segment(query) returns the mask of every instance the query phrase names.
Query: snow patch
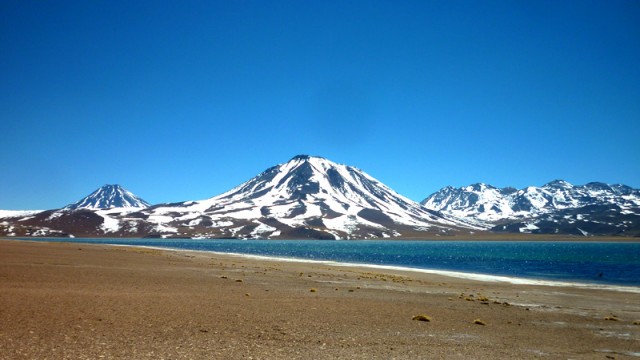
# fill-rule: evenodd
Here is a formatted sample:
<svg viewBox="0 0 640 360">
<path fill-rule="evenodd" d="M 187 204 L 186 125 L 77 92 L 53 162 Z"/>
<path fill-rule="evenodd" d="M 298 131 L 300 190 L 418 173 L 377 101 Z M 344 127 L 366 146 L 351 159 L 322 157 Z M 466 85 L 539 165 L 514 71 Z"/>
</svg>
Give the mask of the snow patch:
<svg viewBox="0 0 640 360">
<path fill-rule="evenodd" d="M 526 223 L 524 227 L 520 227 L 519 230 L 519 232 L 524 233 L 529 233 L 534 230 L 538 230 L 539 228 L 539 227 L 532 223 Z"/>
<path fill-rule="evenodd" d="M 267 233 L 272 233 L 278 230 L 274 227 L 272 227 L 258 221 L 253 222 L 259 224 L 250 234 L 254 237 L 260 237 L 260 235 Z"/>
<path fill-rule="evenodd" d="M 21 217 L 33 215 L 37 214 L 44 211 L 45 210 L 0 210 L 0 218 L 6 218 Z"/>
</svg>

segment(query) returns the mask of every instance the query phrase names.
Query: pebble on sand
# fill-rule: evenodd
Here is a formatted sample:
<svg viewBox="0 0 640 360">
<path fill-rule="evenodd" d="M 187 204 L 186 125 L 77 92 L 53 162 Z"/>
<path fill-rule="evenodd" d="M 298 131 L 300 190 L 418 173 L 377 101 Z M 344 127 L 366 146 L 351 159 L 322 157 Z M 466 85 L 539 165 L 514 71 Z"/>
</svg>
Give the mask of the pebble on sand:
<svg viewBox="0 0 640 360">
<path fill-rule="evenodd" d="M 431 318 L 429 316 L 420 314 L 422 315 L 417 315 L 413 316 L 412 320 L 418 321 L 429 322 L 431 321 Z"/>
</svg>

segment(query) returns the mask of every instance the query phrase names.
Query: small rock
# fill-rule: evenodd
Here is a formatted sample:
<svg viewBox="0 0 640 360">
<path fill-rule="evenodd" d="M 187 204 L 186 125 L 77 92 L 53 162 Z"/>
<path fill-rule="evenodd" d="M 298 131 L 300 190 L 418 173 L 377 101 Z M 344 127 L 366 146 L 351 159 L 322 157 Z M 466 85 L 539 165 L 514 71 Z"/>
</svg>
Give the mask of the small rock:
<svg viewBox="0 0 640 360">
<path fill-rule="evenodd" d="M 429 316 L 420 314 L 422 315 L 417 315 L 413 316 L 412 320 L 417 321 L 430 322 L 431 320 L 431 318 Z"/>
</svg>

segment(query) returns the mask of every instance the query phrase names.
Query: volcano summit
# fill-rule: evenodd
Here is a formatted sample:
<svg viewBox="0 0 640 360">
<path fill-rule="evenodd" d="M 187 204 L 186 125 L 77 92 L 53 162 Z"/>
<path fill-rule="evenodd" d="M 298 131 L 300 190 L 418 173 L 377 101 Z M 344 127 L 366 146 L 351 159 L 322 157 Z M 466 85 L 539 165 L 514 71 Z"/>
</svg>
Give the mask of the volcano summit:
<svg viewBox="0 0 640 360">
<path fill-rule="evenodd" d="M 400 195 L 359 169 L 335 163 L 324 158 L 304 155 L 298 155 L 287 162 L 270 168 L 230 191 L 206 200 L 155 206 L 136 213 L 151 223 L 155 223 L 159 232 L 205 237 L 278 238 L 322 238 L 333 239 L 397 237 L 418 232 L 432 235 L 456 233 L 474 228 L 459 220 L 443 216 L 426 209 L 419 204 Z"/>
</svg>

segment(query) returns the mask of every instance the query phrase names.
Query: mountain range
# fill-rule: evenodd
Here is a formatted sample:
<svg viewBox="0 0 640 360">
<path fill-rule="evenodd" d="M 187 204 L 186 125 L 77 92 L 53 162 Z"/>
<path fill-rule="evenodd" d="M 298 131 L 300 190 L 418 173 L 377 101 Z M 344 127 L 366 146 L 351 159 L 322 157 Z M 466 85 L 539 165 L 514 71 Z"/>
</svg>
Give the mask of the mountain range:
<svg viewBox="0 0 640 360">
<path fill-rule="evenodd" d="M 427 208 L 453 217 L 462 218 L 495 232 L 513 232 L 543 234 L 604 235 L 638 235 L 640 223 L 640 190 L 621 184 L 611 185 L 599 182 L 592 182 L 578 187 L 562 180 L 555 180 L 540 187 L 529 186 L 523 189 L 508 188 L 498 188 L 482 183 L 475 184 L 460 188 L 446 187 L 424 199 L 421 204 Z"/>
<path fill-rule="evenodd" d="M 524 189 L 498 188 L 482 183 L 459 188 L 445 187 L 419 203 L 402 196 L 361 170 L 354 167 L 335 163 L 322 157 L 299 155 L 284 163 L 270 168 L 231 190 L 208 199 L 165 204 L 151 205 L 118 185 L 105 185 L 79 201 L 56 210 L 21 212 L 0 211 L 0 236 L 145 237 L 331 239 L 408 238 L 440 238 L 497 233 L 511 233 L 638 236 L 640 232 L 640 191 L 626 186 L 597 183 L 575 186 L 561 180 L 554 181 L 541 187 L 528 187 Z"/>
</svg>

